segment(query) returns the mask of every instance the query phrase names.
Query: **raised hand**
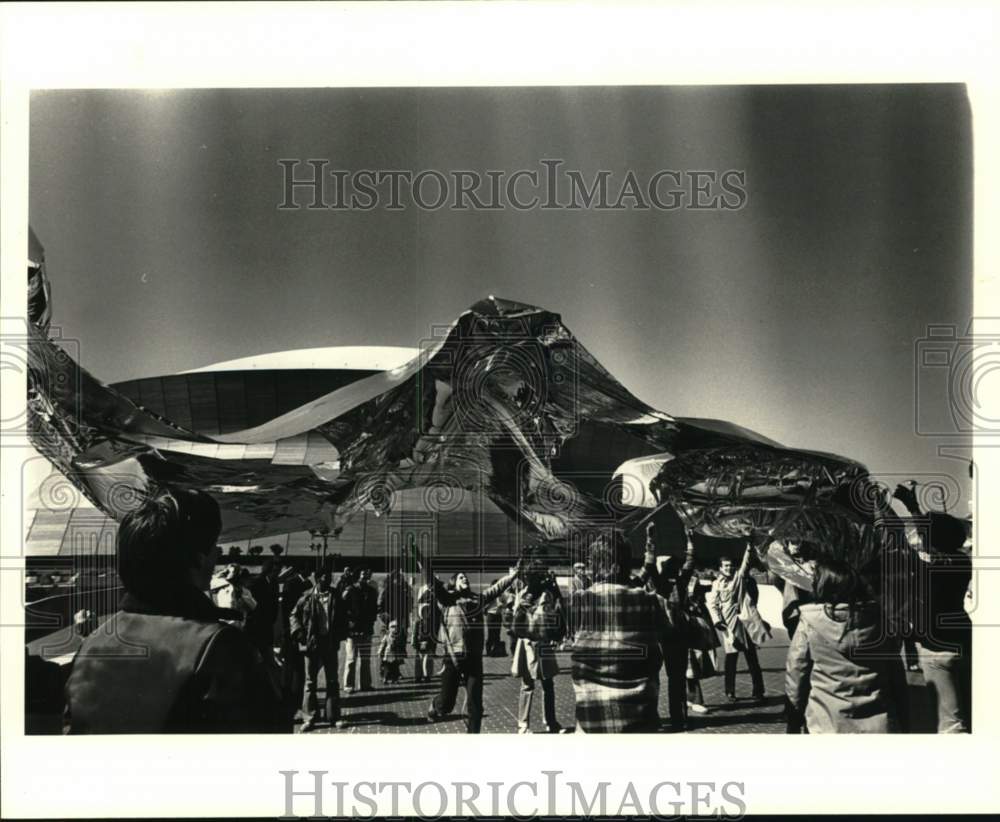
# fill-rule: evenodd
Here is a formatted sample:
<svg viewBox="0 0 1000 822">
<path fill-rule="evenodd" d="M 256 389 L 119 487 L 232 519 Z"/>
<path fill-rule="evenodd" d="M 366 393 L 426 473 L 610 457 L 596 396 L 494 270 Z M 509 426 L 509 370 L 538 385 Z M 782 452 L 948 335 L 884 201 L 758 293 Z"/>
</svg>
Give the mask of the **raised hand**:
<svg viewBox="0 0 1000 822">
<path fill-rule="evenodd" d="M 898 483 L 892 495 L 897 499 L 912 513 L 919 514 L 920 510 L 914 483 L 911 483 L 908 487 Z"/>
<path fill-rule="evenodd" d="M 419 549 L 416 543 L 415 535 L 411 533 L 407 535 L 407 540 L 403 548 L 403 556 L 404 560 L 412 560 L 416 565 L 418 569 L 422 569 L 423 564 Z"/>
</svg>

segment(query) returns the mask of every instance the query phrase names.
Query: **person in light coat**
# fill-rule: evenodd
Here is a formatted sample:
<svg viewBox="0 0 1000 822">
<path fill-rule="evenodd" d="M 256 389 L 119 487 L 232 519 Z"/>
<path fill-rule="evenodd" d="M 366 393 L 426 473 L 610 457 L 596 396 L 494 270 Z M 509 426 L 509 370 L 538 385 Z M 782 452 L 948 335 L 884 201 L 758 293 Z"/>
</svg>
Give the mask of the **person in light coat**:
<svg viewBox="0 0 1000 822">
<path fill-rule="evenodd" d="M 803 726 L 808 733 L 889 733 L 898 731 L 897 713 L 891 697 L 891 665 L 895 664 L 900 652 L 898 639 L 894 640 L 884 629 L 880 606 L 866 594 L 865 587 L 855 572 L 844 563 L 832 560 L 817 559 L 814 586 L 815 602 L 801 604 L 799 623 L 787 655 L 785 685 L 790 728 Z"/>
<path fill-rule="evenodd" d="M 541 683 L 543 694 L 543 720 L 546 733 L 559 733 L 564 730 L 556 718 L 554 678 L 558 672 L 558 663 L 555 655 L 556 641 L 549 639 L 535 639 L 519 636 L 514 646 L 511 675 L 521 680 L 518 704 L 518 734 L 530 733 L 530 717 L 536 681 Z M 555 624 L 561 624 L 561 606 L 558 585 L 550 578 L 543 583 L 544 587 L 536 591 L 522 584 L 515 593 L 514 611 L 516 615 L 521 609 L 529 609 L 536 621 L 548 619 Z"/>
<path fill-rule="evenodd" d="M 733 561 L 727 557 L 720 561 L 719 574 L 714 581 L 707 602 L 715 622 L 715 626 L 721 635 L 725 655 L 724 670 L 724 682 L 725 692 L 730 702 L 736 702 L 735 684 L 738 655 L 741 651 L 745 657 L 752 679 L 752 698 L 758 702 L 763 701 L 765 691 L 763 677 L 756 651 L 757 646 L 770 638 L 770 627 L 761 617 L 756 607 L 757 597 L 757 585 L 749 573 L 750 560 L 755 550 L 749 544 L 739 568 L 735 570 Z"/>
</svg>

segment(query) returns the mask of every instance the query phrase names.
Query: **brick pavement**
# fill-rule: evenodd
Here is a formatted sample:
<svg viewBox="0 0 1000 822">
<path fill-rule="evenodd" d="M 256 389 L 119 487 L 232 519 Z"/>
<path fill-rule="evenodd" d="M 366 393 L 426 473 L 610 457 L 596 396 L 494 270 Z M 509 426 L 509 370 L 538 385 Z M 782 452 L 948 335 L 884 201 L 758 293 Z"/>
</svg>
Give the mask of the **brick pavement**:
<svg viewBox="0 0 1000 822">
<path fill-rule="evenodd" d="M 457 714 L 434 723 L 427 722 L 426 711 L 436 691 L 437 676 L 433 683 L 414 684 L 412 660 L 407 660 L 400 683 L 388 686 L 377 683 L 376 691 L 341 695 L 342 718 L 349 724 L 342 730 L 320 722 L 311 733 L 465 733 L 464 717 Z M 776 628 L 774 639 L 759 650 L 759 658 L 764 674 L 767 697 L 765 705 L 752 705 L 749 700 L 750 680 L 741 655 L 736 693 L 743 698 L 732 706 L 724 701 L 722 674 L 702 682 L 705 701 L 710 710 L 709 714 L 689 716 L 689 733 L 784 733 L 783 704 L 783 679 L 788 640 L 784 631 Z M 516 733 L 516 714 L 520 681 L 510 675 L 511 657 L 484 659 L 484 702 L 483 733 Z M 561 674 L 555 679 L 557 719 L 566 728 L 574 727 L 574 698 L 570 670 L 569 651 L 559 654 Z M 921 674 L 909 673 L 911 708 L 914 715 L 914 731 L 928 732 L 930 709 Z M 542 693 L 538 685 L 532 708 L 532 728 L 542 729 Z M 668 715 L 666 677 L 661 673 L 660 714 L 665 726 Z M 460 692 L 456 712 L 463 707 L 464 692 Z M 373 676 L 377 681 L 378 663 L 373 658 Z"/>
</svg>

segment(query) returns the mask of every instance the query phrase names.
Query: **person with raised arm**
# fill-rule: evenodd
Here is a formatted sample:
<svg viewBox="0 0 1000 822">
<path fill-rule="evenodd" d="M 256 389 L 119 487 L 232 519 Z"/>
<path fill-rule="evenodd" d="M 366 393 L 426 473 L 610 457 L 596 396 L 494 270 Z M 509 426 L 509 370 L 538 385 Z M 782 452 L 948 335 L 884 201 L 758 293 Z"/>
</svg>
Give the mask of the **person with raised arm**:
<svg viewBox="0 0 1000 822">
<path fill-rule="evenodd" d="M 669 557 L 660 572 L 655 564 L 656 544 L 656 530 L 652 522 L 647 527 L 644 575 L 648 575 L 651 588 L 662 598 L 667 618 L 667 626 L 664 644 L 664 661 L 668 684 L 668 702 L 671 726 L 676 733 L 687 729 L 687 675 L 689 642 L 687 597 L 689 584 L 695 568 L 694 547 L 690 533 L 686 531 L 687 545 L 684 557 Z"/>
<path fill-rule="evenodd" d="M 725 655 L 724 670 L 724 684 L 726 696 L 731 703 L 736 701 L 736 672 L 739 652 L 744 653 L 752 681 L 752 697 L 755 702 L 763 702 L 765 695 L 763 676 L 756 652 L 756 646 L 770 637 L 770 626 L 762 620 L 756 608 L 757 594 L 757 585 L 749 573 L 750 562 L 755 550 L 749 542 L 740 565 L 735 571 L 733 560 L 725 556 L 719 563 L 719 574 L 713 582 L 709 605 L 717 630 L 721 633 Z"/>
<path fill-rule="evenodd" d="M 472 590 L 467 575 L 463 572 L 455 572 L 447 586 L 434 576 L 432 569 L 423 559 L 411 534 L 406 547 L 408 555 L 425 577 L 441 610 L 441 639 L 444 651 L 440 690 L 426 713 L 431 723 L 451 713 L 454 707 L 459 689 L 463 684 L 466 690 L 468 715 L 467 728 L 469 733 L 480 733 L 483 713 L 483 681 L 484 613 L 486 606 L 508 589 L 524 565 L 524 560 L 484 591 L 477 593 Z"/>
<path fill-rule="evenodd" d="M 644 587 L 632 584 L 632 552 L 627 538 L 618 529 L 596 539 L 590 547 L 590 564 L 595 579 L 589 588 L 575 592 L 566 607 L 567 627 L 575 637 L 572 649 L 572 674 L 575 698 L 576 731 L 586 733 L 655 732 L 659 730 L 659 674 L 663 661 L 667 622 L 663 599 Z M 655 557 L 647 546 L 644 575 L 655 573 Z"/>
<path fill-rule="evenodd" d="M 907 537 L 919 560 L 916 577 L 917 600 L 914 614 L 919 663 L 927 686 L 933 697 L 938 733 L 971 733 L 971 682 L 972 624 L 964 605 L 972 574 L 972 560 L 962 549 L 966 536 L 966 526 L 961 520 L 944 513 L 932 512 L 925 514 L 920 508 L 914 488 L 898 485 L 893 495 L 904 505 L 915 520 L 926 523 L 925 527 L 907 526 Z"/>
</svg>

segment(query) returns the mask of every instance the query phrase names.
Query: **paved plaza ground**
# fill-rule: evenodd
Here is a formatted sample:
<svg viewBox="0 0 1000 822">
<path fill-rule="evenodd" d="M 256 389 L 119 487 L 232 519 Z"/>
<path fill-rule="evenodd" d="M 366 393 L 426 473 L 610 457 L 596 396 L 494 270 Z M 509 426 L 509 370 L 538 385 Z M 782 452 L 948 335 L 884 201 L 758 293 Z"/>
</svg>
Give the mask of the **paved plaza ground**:
<svg viewBox="0 0 1000 822">
<path fill-rule="evenodd" d="M 427 722 L 426 713 L 438 682 L 420 684 L 414 683 L 412 660 L 407 660 L 401 683 L 385 686 L 376 681 L 376 690 L 364 693 L 341 694 L 342 717 L 348 724 L 339 730 L 320 722 L 311 733 L 465 733 L 464 717 L 459 713 L 434 723 Z M 776 628 L 774 639 L 758 650 L 768 696 L 764 705 L 753 705 L 750 700 L 750 679 L 742 659 L 737 680 L 737 695 L 742 698 L 732 706 L 724 700 L 722 675 L 701 682 L 709 714 L 689 716 L 689 733 L 784 733 L 783 700 L 783 678 L 788 639 L 784 631 Z M 521 680 L 510 676 L 511 658 L 484 658 L 484 702 L 483 733 L 517 733 L 516 713 Z M 569 652 L 559 654 L 561 674 L 555 679 L 557 719 L 565 728 L 574 727 L 574 701 Z M 913 732 L 933 732 L 930 722 L 931 710 L 921 673 L 908 673 L 913 719 Z M 532 729 L 542 732 L 542 693 L 538 685 L 532 708 Z M 666 677 L 661 674 L 660 714 L 666 731 L 668 714 Z M 461 711 L 464 695 L 461 691 L 455 711 Z M 377 679 L 377 660 L 373 660 L 373 676 Z"/>
</svg>

